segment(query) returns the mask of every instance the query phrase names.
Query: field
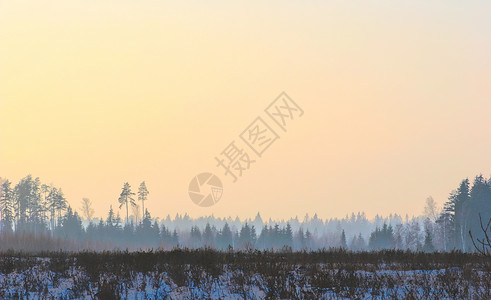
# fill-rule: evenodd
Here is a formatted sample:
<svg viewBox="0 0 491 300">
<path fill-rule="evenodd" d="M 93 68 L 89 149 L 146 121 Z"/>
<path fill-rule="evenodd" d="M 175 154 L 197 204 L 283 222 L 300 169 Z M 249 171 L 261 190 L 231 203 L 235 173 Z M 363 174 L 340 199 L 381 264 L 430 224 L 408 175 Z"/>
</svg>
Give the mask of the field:
<svg viewBox="0 0 491 300">
<path fill-rule="evenodd" d="M 176 249 L 171 251 L 122 252 L 44 252 L 36 253 L 0 252 L 0 298 L 15 299 L 177 299 L 374 299 L 491 299 L 491 260 L 476 255 L 458 252 L 442 253 L 432 253 L 393 251 L 367 252 L 350 252 L 335 249 L 315 252 L 267 251 L 233 252 L 221 252 L 207 249 L 191 250 Z"/>
</svg>

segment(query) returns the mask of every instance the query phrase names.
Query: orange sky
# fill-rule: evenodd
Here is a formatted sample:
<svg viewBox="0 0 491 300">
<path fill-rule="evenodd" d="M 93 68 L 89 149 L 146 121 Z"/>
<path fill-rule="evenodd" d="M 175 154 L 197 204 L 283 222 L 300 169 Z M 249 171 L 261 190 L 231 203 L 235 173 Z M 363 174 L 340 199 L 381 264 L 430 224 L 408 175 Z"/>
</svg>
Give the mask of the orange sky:
<svg viewBox="0 0 491 300">
<path fill-rule="evenodd" d="M 369 217 L 379 213 L 421 214 L 426 196 L 431 195 L 441 204 L 462 178 L 491 173 L 491 3 L 487 1 L 412 1 L 407 3 L 382 0 L 376 3 L 336 1 L 241 1 L 176 2 L 143 0 L 138 1 L 0 1 L 0 176 L 16 181 L 29 173 L 62 188 L 72 206 L 79 208 L 82 197 L 91 198 L 97 215 L 105 215 L 110 205 L 116 206 L 121 187 L 126 180 L 135 188 L 144 179 L 151 193 L 146 204 L 154 217 L 186 212 L 193 216 L 203 215 L 253 217 L 259 210 L 265 217 L 283 218 L 317 212 L 321 217 L 343 216 L 353 211 L 365 211 Z M 295 121 L 250 169 L 235 184 L 216 167 L 214 158 L 252 122 L 282 91 L 286 91 L 306 113 Z M 217 174 L 225 185 L 221 202 L 209 208 L 197 207 L 187 196 L 188 183 L 198 173 L 207 171 Z"/>
</svg>

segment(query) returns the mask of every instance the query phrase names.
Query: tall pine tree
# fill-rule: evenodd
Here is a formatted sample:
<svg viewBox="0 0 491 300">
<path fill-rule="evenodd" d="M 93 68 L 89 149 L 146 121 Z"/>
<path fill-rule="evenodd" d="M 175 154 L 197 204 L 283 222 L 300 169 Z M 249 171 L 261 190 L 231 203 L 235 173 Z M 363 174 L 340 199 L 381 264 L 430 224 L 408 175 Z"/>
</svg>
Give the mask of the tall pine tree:
<svg viewBox="0 0 491 300">
<path fill-rule="evenodd" d="M 129 205 L 134 206 L 136 205 L 133 195 L 135 195 L 136 194 L 131 191 L 131 187 L 128 182 L 125 182 L 118 200 L 120 204 L 119 208 L 121 208 L 124 204 L 126 207 L 126 223 L 128 223 L 129 215 L 128 216 Z"/>
</svg>

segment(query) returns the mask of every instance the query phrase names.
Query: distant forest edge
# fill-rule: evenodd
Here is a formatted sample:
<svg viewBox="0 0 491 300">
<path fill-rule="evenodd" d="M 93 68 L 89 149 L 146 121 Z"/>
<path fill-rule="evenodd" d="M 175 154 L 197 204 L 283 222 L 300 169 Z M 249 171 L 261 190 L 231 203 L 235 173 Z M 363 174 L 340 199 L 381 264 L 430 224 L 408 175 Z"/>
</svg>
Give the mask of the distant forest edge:
<svg viewBox="0 0 491 300">
<path fill-rule="evenodd" d="M 0 179 L 0 250 L 17 250 L 30 251 L 61 250 L 76 251 L 84 249 L 101 250 L 127 249 L 131 250 L 148 249 L 199 248 L 205 247 L 226 250 L 278 249 L 287 250 L 313 250 L 333 248 L 342 248 L 355 251 L 390 249 L 432 252 L 458 250 L 466 252 L 475 250 L 468 231 L 472 231 L 474 239 L 482 239 L 484 235 L 479 216 L 486 222 L 491 218 L 491 179 L 486 179 L 482 175 L 476 176 L 472 185 L 468 179 L 463 179 L 457 189 L 453 190 L 442 209 L 438 209 L 434 200 L 430 196 L 426 201 L 423 216 L 404 218 L 396 214 L 385 217 L 377 216 L 370 221 L 362 212 L 340 219 L 319 219 L 316 214 L 312 217 L 307 215 L 301 220 L 294 218 L 279 221 L 263 220 L 259 214 L 253 219 L 202 217 L 193 219 L 186 215 L 168 216 L 164 219 L 153 218 L 147 209 L 140 210 L 136 200 L 144 206 L 148 193 L 145 182 L 141 183 L 136 194 L 126 182 L 118 200 L 119 207 L 125 210 L 124 220 L 110 207 L 106 219 L 94 218 L 90 200 L 85 197 L 82 201 L 81 215 L 69 206 L 61 189 L 41 183 L 40 179 L 28 175 L 14 186 L 9 180 Z"/>
</svg>

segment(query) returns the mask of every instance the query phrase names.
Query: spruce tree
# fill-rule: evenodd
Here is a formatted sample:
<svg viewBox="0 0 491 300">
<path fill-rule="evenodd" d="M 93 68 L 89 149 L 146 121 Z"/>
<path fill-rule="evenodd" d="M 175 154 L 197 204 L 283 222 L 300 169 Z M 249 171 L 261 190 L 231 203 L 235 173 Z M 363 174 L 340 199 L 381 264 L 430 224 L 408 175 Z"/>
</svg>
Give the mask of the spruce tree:
<svg viewBox="0 0 491 300">
<path fill-rule="evenodd" d="M 427 229 L 426 227 L 425 232 L 425 238 L 423 247 L 423 251 L 426 252 L 433 252 L 434 250 L 433 242 L 432 239 L 432 235 L 428 227 Z"/>
<path fill-rule="evenodd" d="M 342 231 L 340 242 L 340 247 L 343 249 L 347 249 L 347 244 L 346 237 L 344 229 Z"/>
</svg>

